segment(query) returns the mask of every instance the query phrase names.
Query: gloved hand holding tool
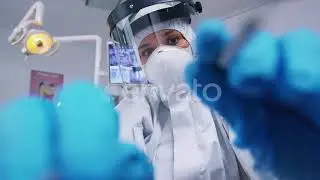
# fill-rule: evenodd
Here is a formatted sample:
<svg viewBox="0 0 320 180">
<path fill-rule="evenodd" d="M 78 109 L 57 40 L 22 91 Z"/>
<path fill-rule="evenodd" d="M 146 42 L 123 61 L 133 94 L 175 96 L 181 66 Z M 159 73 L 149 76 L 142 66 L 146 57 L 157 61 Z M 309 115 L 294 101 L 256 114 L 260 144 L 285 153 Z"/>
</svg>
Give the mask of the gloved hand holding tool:
<svg viewBox="0 0 320 180">
<path fill-rule="evenodd" d="M 320 178 L 320 157 L 318 153 L 320 149 L 320 114 L 317 109 L 320 103 L 320 60 L 320 36 L 314 32 L 306 29 L 297 30 L 277 37 L 270 33 L 256 29 L 253 22 L 248 24 L 249 29 L 244 28 L 240 37 L 233 38 L 228 35 L 223 24 L 217 21 L 209 21 L 199 26 L 197 34 L 197 41 L 198 59 L 188 66 L 185 72 L 186 80 L 190 86 L 207 105 L 221 113 L 232 127 L 237 134 L 236 144 L 240 147 L 249 149 L 255 159 L 256 168 L 262 172 L 271 171 L 280 179 L 290 179 L 305 180 L 316 179 Z M 217 93 L 216 88 L 209 88 L 213 83 L 221 88 L 221 97 L 216 101 L 212 101 L 211 97 L 216 97 Z"/>
</svg>

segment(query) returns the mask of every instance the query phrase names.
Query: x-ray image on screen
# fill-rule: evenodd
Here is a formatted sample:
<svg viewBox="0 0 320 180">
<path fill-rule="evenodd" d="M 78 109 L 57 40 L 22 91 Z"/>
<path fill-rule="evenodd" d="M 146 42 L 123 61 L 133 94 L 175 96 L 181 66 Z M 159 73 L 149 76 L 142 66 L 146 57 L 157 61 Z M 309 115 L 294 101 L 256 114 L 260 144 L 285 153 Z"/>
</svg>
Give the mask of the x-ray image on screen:
<svg viewBox="0 0 320 180">
<path fill-rule="evenodd" d="M 115 44 L 112 42 L 108 42 L 107 45 L 108 45 L 109 61 L 110 83 L 117 84 L 121 83 L 138 84 L 144 84 L 147 82 L 145 78 L 145 76 L 136 58 L 135 53 L 133 49 L 129 47 L 120 47 Z"/>
</svg>

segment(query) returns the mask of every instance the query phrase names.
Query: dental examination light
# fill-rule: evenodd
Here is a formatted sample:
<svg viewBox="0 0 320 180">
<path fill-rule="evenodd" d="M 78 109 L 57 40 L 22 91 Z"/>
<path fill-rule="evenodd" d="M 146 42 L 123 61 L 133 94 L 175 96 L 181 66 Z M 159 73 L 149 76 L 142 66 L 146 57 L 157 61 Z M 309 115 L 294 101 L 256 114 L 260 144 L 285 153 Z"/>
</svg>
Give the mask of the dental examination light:
<svg viewBox="0 0 320 180">
<path fill-rule="evenodd" d="M 102 60 L 102 40 L 100 36 L 96 35 L 85 35 L 69 36 L 55 37 L 46 31 L 42 30 L 43 24 L 44 7 L 43 2 L 39 1 L 34 3 L 26 14 L 20 22 L 14 29 L 8 40 L 11 45 L 22 45 L 21 52 L 26 55 L 26 59 L 30 56 L 41 55 L 50 56 L 54 54 L 59 48 L 60 43 L 88 42 L 95 42 L 96 48 L 95 52 L 94 81 L 95 84 L 98 85 L 100 81 L 100 76 L 105 76 L 109 74 L 105 72 L 100 69 L 100 64 Z"/>
</svg>

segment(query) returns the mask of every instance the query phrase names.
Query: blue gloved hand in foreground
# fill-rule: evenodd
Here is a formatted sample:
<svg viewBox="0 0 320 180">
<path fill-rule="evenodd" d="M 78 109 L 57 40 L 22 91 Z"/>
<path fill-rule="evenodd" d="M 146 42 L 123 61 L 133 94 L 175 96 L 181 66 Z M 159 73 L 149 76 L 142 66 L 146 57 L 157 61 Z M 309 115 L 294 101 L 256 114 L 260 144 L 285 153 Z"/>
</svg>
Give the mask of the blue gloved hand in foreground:
<svg viewBox="0 0 320 180">
<path fill-rule="evenodd" d="M 223 49 L 232 39 L 227 33 L 222 23 L 217 21 L 209 21 L 200 26 L 197 33 L 197 45 L 199 58 L 186 68 L 186 80 L 190 86 L 209 107 L 218 111 L 230 124 L 237 134 L 237 145 L 242 148 L 246 148 L 251 152 L 255 159 L 257 169 L 263 172 L 270 171 L 280 179 L 312 180 L 320 178 L 320 124 L 320 87 L 320 39 L 316 33 L 303 29 L 288 33 L 280 37 L 276 37 L 266 32 L 257 32 L 243 46 L 232 59 L 227 69 L 222 69 L 217 66 L 217 60 Z M 216 102 L 217 88 L 211 84 L 220 85 L 222 96 Z"/>
<path fill-rule="evenodd" d="M 118 115 L 115 110 L 111 98 L 101 90 L 89 84 L 83 83 L 75 83 L 65 87 L 53 103 L 33 97 L 22 99 L 8 105 L 0 110 L 0 180 L 41 180 L 45 179 L 92 180 L 114 179 L 125 180 L 153 180 L 153 170 L 146 156 L 131 145 L 121 143 L 118 139 Z"/>
</svg>

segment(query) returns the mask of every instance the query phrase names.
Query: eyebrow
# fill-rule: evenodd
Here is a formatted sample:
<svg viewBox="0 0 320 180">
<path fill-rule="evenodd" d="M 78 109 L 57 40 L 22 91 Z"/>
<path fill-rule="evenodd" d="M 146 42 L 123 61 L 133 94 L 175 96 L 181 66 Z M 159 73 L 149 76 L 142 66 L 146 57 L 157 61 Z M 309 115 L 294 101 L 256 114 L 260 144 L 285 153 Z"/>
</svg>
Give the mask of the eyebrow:
<svg viewBox="0 0 320 180">
<path fill-rule="evenodd" d="M 164 36 L 170 35 L 172 33 L 176 32 L 176 30 L 168 30 L 170 31 L 166 31 L 163 35 Z"/>
<path fill-rule="evenodd" d="M 139 48 L 139 50 L 147 47 L 151 45 L 149 44 L 144 44 L 140 46 L 139 46 L 138 50 Z"/>
</svg>

